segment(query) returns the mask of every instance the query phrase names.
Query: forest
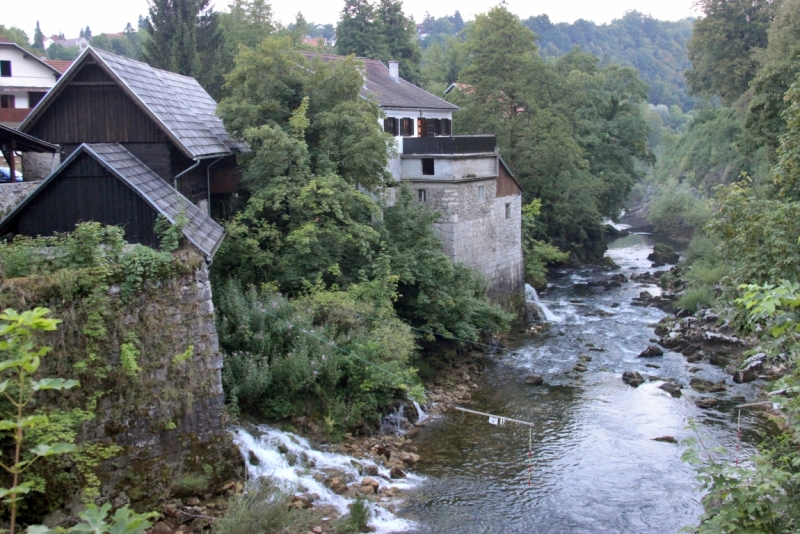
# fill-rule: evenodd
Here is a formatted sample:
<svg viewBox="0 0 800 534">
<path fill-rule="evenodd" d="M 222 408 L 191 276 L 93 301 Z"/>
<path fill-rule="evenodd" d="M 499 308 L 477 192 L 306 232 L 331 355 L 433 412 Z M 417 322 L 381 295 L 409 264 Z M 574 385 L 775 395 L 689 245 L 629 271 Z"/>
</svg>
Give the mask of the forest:
<svg viewBox="0 0 800 534">
<path fill-rule="evenodd" d="M 773 387 L 786 396 L 778 433 L 765 437 L 747 466 L 729 466 L 693 457 L 705 489 L 705 515 L 696 532 L 794 532 L 800 521 L 800 413 L 799 390 L 800 268 L 800 0 L 699 0 L 703 17 L 666 23 L 632 11 L 604 26 L 585 21 L 553 24 L 545 14 L 523 20 L 502 4 L 465 22 L 460 15 L 422 20 L 423 40 L 399 0 L 346 0 L 336 31 L 336 48 L 305 45 L 305 35 L 331 37 L 333 27 L 308 23 L 300 13 L 292 25 L 277 24 L 266 0 L 233 0 L 227 12 L 215 12 L 207 0 L 185 0 L 189 8 L 179 15 L 168 9 L 172 0 L 152 0 L 149 15 L 114 38 L 81 30 L 94 46 L 194 77 L 220 102 L 218 112 L 229 131 L 248 142 L 252 151 L 243 157 L 243 194 L 237 212 L 224 223 L 228 234 L 212 272 L 224 366 L 223 381 L 231 412 L 280 419 L 309 414 L 324 419 L 331 438 L 380 425 L 380 415 L 397 395 L 420 396 L 422 379 L 430 370 L 426 349 L 455 342 L 469 343 L 508 329 L 514 316 L 488 300 L 484 280 L 446 257 L 430 225 L 439 216 L 422 208 L 404 186 L 394 206 L 382 205 L 379 193 L 393 182 L 385 167 L 393 153 L 392 140 L 380 127 L 381 109 L 372 101 L 358 97 L 362 81 L 354 56 L 399 61 L 401 76 L 458 105 L 454 133 L 492 133 L 524 192 L 523 241 L 527 282 L 546 287 L 549 266 L 604 262 L 608 223 L 634 207 L 660 232 L 690 241 L 681 274 L 688 287 L 677 304 L 688 313 L 711 308 L 760 343 L 750 353 L 781 363 L 787 372 Z M 32 43 L 21 29 L 0 26 L 0 35 L 42 52 L 42 31 L 37 27 Z M 303 50 L 322 50 L 352 57 L 331 65 L 305 56 Z M 322 340 L 333 340 L 340 351 L 330 351 Z M 316 341 L 297 332 L 318 332 Z M 375 366 L 362 366 L 355 353 Z"/>
</svg>

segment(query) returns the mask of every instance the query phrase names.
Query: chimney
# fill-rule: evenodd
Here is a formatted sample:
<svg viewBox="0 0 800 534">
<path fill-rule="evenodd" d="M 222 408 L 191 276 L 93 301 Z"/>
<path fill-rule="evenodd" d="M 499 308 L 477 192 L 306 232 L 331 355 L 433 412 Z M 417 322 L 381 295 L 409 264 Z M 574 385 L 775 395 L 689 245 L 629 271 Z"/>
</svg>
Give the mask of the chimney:
<svg viewBox="0 0 800 534">
<path fill-rule="evenodd" d="M 389 68 L 390 78 L 395 82 L 400 84 L 399 69 L 399 65 L 398 61 L 389 61 Z"/>
</svg>

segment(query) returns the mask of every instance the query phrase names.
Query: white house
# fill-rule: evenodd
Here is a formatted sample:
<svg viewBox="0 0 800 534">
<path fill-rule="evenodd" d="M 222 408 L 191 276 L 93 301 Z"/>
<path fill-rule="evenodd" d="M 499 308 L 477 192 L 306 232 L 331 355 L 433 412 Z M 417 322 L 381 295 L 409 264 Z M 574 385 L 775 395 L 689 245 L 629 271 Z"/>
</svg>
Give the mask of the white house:
<svg viewBox="0 0 800 534">
<path fill-rule="evenodd" d="M 440 212 L 441 216 L 434 226 L 442 241 L 444 251 L 450 258 L 471 268 L 485 276 L 491 296 L 497 300 L 507 300 L 510 294 L 521 294 L 524 286 L 521 223 L 522 191 L 511 171 L 499 155 L 495 135 L 457 136 L 452 135 L 452 116 L 458 107 L 401 78 L 397 61 L 389 61 L 388 66 L 377 60 L 359 58 L 364 62 L 364 83 L 361 94 L 375 98 L 384 112 L 383 129 L 396 137 L 398 156 L 389 161 L 388 169 L 396 180 L 408 183 L 419 201 Z M 309 57 L 320 57 L 325 61 L 336 61 L 340 56 L 305 53 Z M 388 202 L 393 203 L 395 188 L 389 188 Z"/>
<path fill-rule="evenodd" d="M 54 85 L 61 75 L 60 71 L 55 67 L 38 58 L 15 43 L 5 40 L 0 40 L 0 124 L 15 128 L 19 124 Z"/>
</svg>

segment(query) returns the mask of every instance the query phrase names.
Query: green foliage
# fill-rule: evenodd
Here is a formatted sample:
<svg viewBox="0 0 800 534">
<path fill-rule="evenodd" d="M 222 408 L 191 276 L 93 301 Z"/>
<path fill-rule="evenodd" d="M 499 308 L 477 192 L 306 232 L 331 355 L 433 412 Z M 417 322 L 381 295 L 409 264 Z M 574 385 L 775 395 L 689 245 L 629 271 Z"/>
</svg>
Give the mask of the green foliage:
<svg viewBox="0 0 800 534">
<path fill-rule="evenodd" d="M 241 496 L 235 497 L 231 500 L 224 516 L 213 523 L 212 534 L 238 534 L 242 533 L 263 534 L 269 534 L 277 532 L 307 530 L 299 527 L 312 512 L 305 510 L 294 510 L 287 508 L 285 501 L 287 496 L 275 489 L 268 487 L 266 482 L 259 486 L 249 486 Z"/>
<path fill-rule="evenodd" d="M 547 283 L 546 277 L 548 265 L 564 262 L 570 258 L 568 254 L 562 252 L 557 248 L 545 242 L 532 238 L 537 232 L 537 218 L 540 214 L 541 208 L 541 202 L 538 198 L 522 207 L 523 247 L 525 273 L 527 282 L 539 289 L 546 287 Z"/>
<path fill-rule="evenodd" d="M 319 291 L 294 301 L 288 301 L 276 294 L 251 288 L 243 292 L 235 281 L 231 281 L 215 294 L 220 341 L 224 354 L 223 383 L 228 401 L 247 411 L 278 419 L 307 414 L 333 414 L 339 428 L 358 428 L 365 424 L 375 428 L 380 423 L 379 411 L 397 395 L 408 391 L 416 381 L 414 370 L 407 365 L 414 346 L 414 337 L 409 328 L 395 319 L 391 307 L 392 284 L 378 281 L 354 285 L 346 292 Z M 337 346 L 328 345 L 328 339 Z"/>
<path fill-rule="evenodd" d="M 74 526 L 65 529 L 60 527 L 53 529 L 43 526 L 31 526 L 27 528 L 26 534 L 76 534 L 80 533 L 103 534 L 141 534 L 153 525 L 152 519 L 158 518 L 160 514 L 156 512 L 141 514 L 137 514 L 126 505 L 116 511 L 112 518 L 107 518 L 112 507 L 107 503 L 100 508 L 93 504 L 88 504 L 85 510 L 77 514 L 82 522 Z"/>
<path fill-rule="evenodd" d="M 63 47 L 53 42 L 47 49 L 47 58 L 51 60 L 57 60 L 74 61 L 80 54 L 80 50 L 77 46 L 73 47 Z"/>
<path fill-rule="evenodd" d="M 0 496 L 11 508 L 10 533 L 15 533 L 17 508 L 22 495 L 29 493 L 33 485 L 31 481 L 21 481 L 21 476 L 35 461 L 48 456 L 64 454 L 75 450 L 74 445 L 63 443 L 48 444 L 38 443 L 30 450 L 27 458 L 23 457 L 23 439 L 26 431 L 49 422 L 45 415 L 25 415 L 36 394 L 43 391 L 62 391 L 78 386 L 78 381 L 59 378 L 42 378 L 34 381 L 33 376 L 41 365 L 41 358 L 50 352 L 50 347 L 36 348 L 34 337 L 36 332 L 55 331 L 60 320 L 45 318 L 51 312 L 44 307 L 21 313 L 8 309 L 0 314 L 0 351 L 5 357 L 0 363 L 0 378 L 6 379 L 0 383 L 0 391 L 11 406 L 3 410 L 0 422 L 0 432 L 14 439 L 14 452 L 13 463 L 0 463 L 1 467 L 12 476 L 11 488 L 0 488 Z"/>
<path fill-rule="evenodd" d="M 349 514 L 339 521 L 337 525 L 337 531 L 343 534 L 356 534 L 370 531 L 368 523 L 372 515 L 372 509 L 370 503 L 362 497 L 355 500 L 350 506 Z"/>
<path fill-rule="evenodd" d="M 184 238 L 183 231 L 189 220 L 185 213 L 183 207 L 175 218 L 174 224 L 172 223 L 162 215 L 158 215 L 155 222 L 154 231 L 159 240 L 160 249 L 165 252 L 174 252 L 180 248 Z"/>
<path fill-rule="evenodd" d="M 775 170 L 775 183 L 780 197 L 796 201 L 800 199 L 800 76 L 786 94 L 785 100 L 791 105 L 784 113 L 788 128 L 787 132 L 781 137 L 778 152 L 778 163 Z"/>
<path fill-rule="evenodd" d="M 774 17 L 778 2 L 767 0 L 702 0 L 698 3 L 706 16 L 695 23 L 688 49 L 692 67 L 686 74 L 687 81 L 694 94 L 708 96 L 719 96 L 728 106 L 738 99 L 748 88 L 750 82 L 756 75 L 759 65 L 757 53 L 767 47 L 769 26 Z"/>
<path fill-rule="evenodd" d="M 194 345 L 189 345 L 186 351 L 180 354 L 174 356 L 172 360 L 173 365 L 178 365 L 184 362 L 189 360 L 193 357 L 194 349 Z"/>
<path fill-rule="evenodd" d="M 698 229 L 703 227 L 712 215 L 707 201 L 701 193 L 684 183 L 680 183 L 676 180 L 671 179 L 656 188 L 648 214 L 648 218 L 658 231 L 675 231 L 683 229 Z"/>
<path fill-rule="evenodd" d="M 639 164 L 652 162 L 652 154 L 647 147 L 647 125 L 641 107 L 647 88 L 632 69 L 612 65 L 600 68 L 597 57 L 578 51 L 570 52 L 552 63 L 545 63 L 538 53 L 534 34 L 502 5 L 480 16 L 466 30 L 465 49 L 469 62 L 459 73 L 459 82 L 467 84 L 470 89 L 454 93 L 453 101 L 463 108 L 455 118 L 455 128 L 460 133 L 493 133 L 497 135 L 500 150 L 522 186 L 525 202 L 542 199 L 541 230 L 534 238 L 551 243 L 584 259 L 599 259 L 604 251 L 602 218 L 618 218 L 623 203 L 634 184 L 642 175 Z"/>
<path fill-rule="evenodd" d="M 135 335 L 129 333 L 126 337 L 126 342 L 120 346 L 120 363 L 123 373 L 131 377 L 137 376 L 141 369 L 138 364 L 138 358 L 141 354 L 140 350 L 137 348 Z"/>
</svg>

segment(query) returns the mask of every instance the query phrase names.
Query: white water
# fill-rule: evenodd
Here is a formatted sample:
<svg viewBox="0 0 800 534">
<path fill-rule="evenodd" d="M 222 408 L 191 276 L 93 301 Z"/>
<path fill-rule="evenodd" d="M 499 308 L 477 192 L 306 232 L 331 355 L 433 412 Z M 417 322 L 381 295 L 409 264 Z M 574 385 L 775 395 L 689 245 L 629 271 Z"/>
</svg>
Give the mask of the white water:
<svg viewBox="0 0 800 534">
<path fill-rule="evenodd" d="M 545 304 L 540 301 L 537 291 L 531 285 L 525 284 L 525 292 L 526 300 L 535 304 L 541 309 L 546 321 L 551 322 L 561 322 L 562 318 L 554 314 Z"/>
<path fill-rule="evenodd" d="M 307 440 L 294 434 L 280 431 L 265 425 L 258 425 L 256 436 L 243 428 L 236 429 L 234 439 L 245 461 L 249 481 L 267 477 L 284 492 L 296 494 L 313 493 L 319 496 L 314 505 L 331 505 L 342 515 L 348 514 L 348 506 L 354 500 L 334 493 L 320 481 L 329 476 L 329 471 L 334 471 L 349 485 L 361 479 L 354 461 L 364 465 L 377 465 L 372 462 L 340 454 L 325 452 L 313 449 Z M 415 524 L 397 517 L 383 507 L 375 506 L 369 525 L 378 533 L 404 532 L 412 529 Z M 389 470 L 378 464 L 379 477 L 374 477 L 379 483 L 381 488 L 394 487 L 401 489 L 410 489 L 418 485 L 423 479 L 410 473 L 406 479 L 389 481 Z M 277 448 L 282 445 L 289 451 L 283 455 Z M 291 466 L 289 459 L 290 454 L 296 459 Z M 251 462 L 251 455 L 258 460 L 257 465 Z"/>
<path fill-rule="evenodd" d="M 427 415 L 423 410 L 417 401 L 413 401 L 413 404 L 417 411 L 418 417 L 418 422 L 424 421 L 428 416 Z"/>
</svg>

